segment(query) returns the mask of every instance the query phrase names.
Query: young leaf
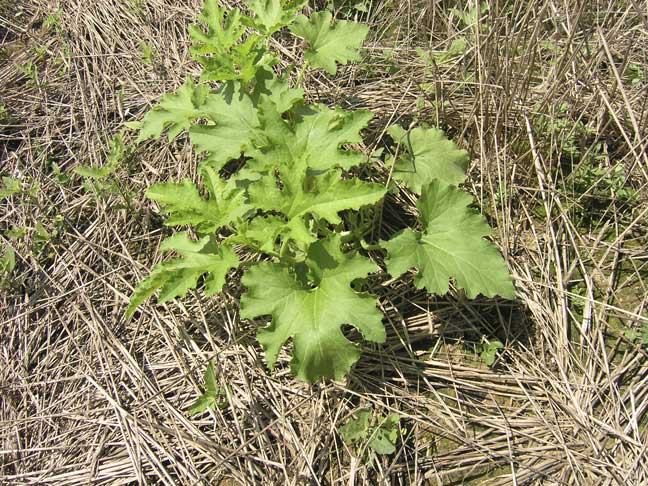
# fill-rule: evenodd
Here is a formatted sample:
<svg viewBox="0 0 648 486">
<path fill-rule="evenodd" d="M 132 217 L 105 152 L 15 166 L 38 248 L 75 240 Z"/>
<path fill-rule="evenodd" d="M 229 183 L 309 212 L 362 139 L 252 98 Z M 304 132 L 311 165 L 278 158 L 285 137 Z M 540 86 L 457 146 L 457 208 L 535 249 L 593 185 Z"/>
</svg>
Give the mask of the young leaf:
<svg viewBox="0 0 648 486">
<path fill-rule="evenodd" d="M 4 273 L 11 274 L 15 268 L 16 262 L 15 251 L 11 245 L 5 244 L 2 249 L 2 252 L 0 258 L 0 275 Z"/>
<path fill-rule="evenodd" d="M 237 234 L 228 238 L 229 242 L 245 244 L 259 251 L 267 253 L 273 252 L 275 248 L 275 243 L 281 232 L 285 231 L 286 223 L 282 218 L 275 216 L 258 216 L 250 221 L 244 220 L 237 225 Z"/>
<path fill-rule="evenodd" d="M 290 29 L 293 34 L 308 41 L 309 47 L 305 54 L 306 59 L 312 67 L 321 68 L 331 75 L 335 75 L 337 71 L 336 63 L 345 64 L 349 61 L 360 60 L 359 50 L 368 32 L 368 27 L 359 23 L 348 21 L 338 21 L 331 27 L 332 14 L 326 10 L 324 12 L 316 12 L 311 15 L 310 19 L 302 15 L 297 17 Z"/>
<path fill-rule="evenodd" d="M 293 22 L 297 13 L 307 4 L 307 0 L 248 0 L 246 3 L 251 11 L 256 15 L 253 24 L 268 36 Z"/>
<path fill-rule="evenodd" d="M 344 144 L 362 142 L 360 131 L 365 128 L 373 115 L 366 111 L 349 112 L 339 109 L 332 110 L 323 105 L 315 105 L 296 111 L 294 123 L 292 127 L 272 110 L 265 110 L 262 118 L 265 139 L 265 143 L 259 145 L 255 151 L 248 154 L 256 160 L 260 167 L 270 168 L 302 162 L 311 169 L 324 170 L 335 167 L 340 167 L 346 170 L 364 163 L 367 159 L 363 154 L 348 150 L 339 149 Z"/>
<path fill-rule="evenodd" d="M 250 24 L 251 20 L 241 14 L 238 9 L 232 9 L 226 17 L 225 10 L 218 6 L 217 0 L 207 0 L 205 5 L 201 19 L 207 26 L 208 30 L 206 35 L 199 26 L 190 26 L 189 31 L 193 41 L 191 50 L 192 57 L 203 65 L 204 69 L 200 79 L 217 81 L 240 80 L 247 82 L 254 78 L 256 72 L 259 67 L 275 64 L 276 60 L 263 44 L 264 37 L 251 33 L 243 42 L 239 42 L 245 32 L 245 24 Z"/>
<path fill-rule="evenodd" d="M 369 439 L 368 446 L 378 454 L 393 454 L 396 450 L 395 445 L 398 439 L 400 417 L 396 414 L 391 414 L 384 418 L 378 416 L 378 424 L 372 425 L 371 412 L 363 409 L 355 414 L 355 417 L 349 420 L 345 425 L 340 428 L 340 433 L 345 442 L 354 443 L 359 443 Z"/>
<path fill-rule="evenodd" d="M 281 191 L 272 177 L 264 177 L 259 181 L 251 184 L 249 189 L 250 203 L 257 208 L 266 211 L 280 212 L 287 217 L 286 230 L 290 237 L 307 246 L 316 238 L 306 229 L 304 217 L 310 216 L 336 224 L 341 222 L 338 212 L 349 209 L 358 209 L 364 206 L 374 204 L 384 197 L 386 190 L 382 185 L 364 182 L 356 179 L 342 180 L 340 171 L 332 170 L 315 177 L 306 177 L 304 168 L 292 167 L 279 172 L 286 177 L 283 179 L 284 187 Z"/>
<path fill-rule="evenodd" d="M 189 26 L 189 32 L 194 44 L 192 47 L 192 52 L 203 54 L 220 54 L 225 52 L 237 43 L 245 32 L 245 25 L 242 24 L 240 10 L 236 8 L 232 10 L 225 17 L 225 10 L 218 5 L 218 0 L 205 0 L 200 19 L 208 28 L 207 35 L 202 31 L 200 27 L 195 25 Z"/>
<path fill-rule="evenodd" d="M 368 435 L 370 424 L 371 412 L 367 410 L 361 410 L 356 413 L 354 417 L 348 420 L 340 429 L 340 434 L 345 442 L 351 443 L 358 442 L 365 439 Z"/>
<path fill-rule="evenodd" d="M 73 172 L 85 178 L 96 180 L 104 179 L 116 172 L 120 163 L 128 154 L 129 150 L 124 143 L 123 134 L 118 133 L 111 139 L 110 143 L 109 150 L 106 156 L 106 164 L 98 167 L 87 165 L 82 165 L 73 169 Z"/>
<path fill-rule="evenodd" d="M 20 180 L 13 177 L 7 176 L 2 177 L 3 187 L 0 187 L 0 198 L 5 198 L 22 192 L 22 184 Z"/>
<path fill-rule="evenodd" d="M 204 376 L 205 388 L 203 393 L 188 410 L 189 415 L 194 415 L 202 413 L 211 408 L 222 405 L 221 400 L 223 396 L 223 392 L 216 379 L 216 375 L 213 361 L 210 361 L 207 366 Z"/>
<path fill-rule="evenodd" d="M 396 443 L 398 439 L 400 417 L 396 414 L 390 414 L 389 416 L 382 420 L 374 431 L 369 442 L 369 447 L 373 449 L 376 453 L 388 455 L 393 454 L 396 450 Z"/>
<path fill-rule="evenodd" d="M 244 191 L 228 184 L 224 181 L 211 169 L 206 169 L 212 174 L 207 180 L 211 197 L 207 200 L 202 198 L 196 186 L 188 178 L 179 183 L 158 183 L 151 186 L 146 193 L 147 197 L 159 203 L 163 212 L 169 214 L 164 224 L 168 226 L 175 226 L 189 224 L 196 225 L 199 232 L 204 234 L 212 232 L 234 221 L 251 208 L 246 204 Z"/>
<path fill-rule="evenodd" d="M 388 128 L 388 133 L 400 147 L 400 156 L 395 163 L 393 177 L 404 182 L 411 191 L 417 194 L 421 194 L 421 188 L 433 180 L 438 179 L 448 184 L 455 185 L 464 181 L 469 160 L 468 153 L 464 150 L 460 149 L 451 141 L 447 139 L 442 131 L 438 129 L 427 129 L 419 127 L 408 132 L 398 125 L 394 125 Z"/>
<path fill-rule="evenodd" d="M 494 364 L 497 357 L 497 352 L 505 347 L 499 340 L 495 340 L 481 346 L 480 358 L 485 365 L 491 366 Z"/>
<path fill-rule="evenodd" d="M 256 72 L 256 81 L 252 95 L 252 100 L 256 106 L 262 105 L 267 102 L 271 103 L 278 114 L 281 114 L 289 110 L 298 102 L 303 100 L 304 92 L 301 88 L 291 88 L 286 80 L 282 77 L 277 77 L 271 69 L 261 68 Z"/>
<path fill-rule="evenodd" d="M 189 78 L 178 90 L 176 94 L 168 94 L 163 96 L 159 104 L 145 115 L 137 142 L 153 138 L 159 138 L 164 130 L 168 127 L 168 138 L 171 142 L 181 131 L 189 128 L 191 122 L 200 116 L 200 108 L 204 102 L 210 89 L 203 85 L 196 85 Z"/>
<path fill-rule="evenodd" d="M 161 290 L 157 302 L 162 303 L 177 297 L 183 297 L 191 288 L 196 288 L 199 278 L 206 273 L 204 294 L 209 297 L 221 291 L 224 284 L 226 275 L 230 269 L 238 268 L 239 262 L 238 258 L 232 249 L 226 246 L 216 246 L 208 235 L 195 242 L 190 240 L 186 232 L 180 232 L 164 240 L 160 248 L 164 251 L 174 251 L 180 254 L 181 258 L 174 259 L 157 265 L 144 281 L 140 283 L 133 293 L 126 314 L 127 319 L 131 317 L 138 306 L 157 291 Z"/>
<path fill-rule="evenodd" d="M 340 328 L 344 324 L 351 324 L 363 333 L 364 339 L 375 342 L 384 342 L 385 334 L 381 314 L 376 307 L 376 298 L 354 292 L 351 287 L 351 281 L 365 277 L 379 268 L 369 260 L 356 253 L 341 253 L 339 235 L 313 244 L 309 256 L 309 264 L 320 269 L 320 277 L 315 287 L 311 288 L 298 281 L 284 264 L 262 263 L 251 268 L 244 276 L 242 282 L 248 289 L 241 299 L 241 317 L 247 319 L 268 315 L 272 316 L 271 324 L 258 330 L 258 338 L 265 351 L 268 364 L 273 369 L 282 346 L 289 338 L 293 340 L 292 373 L 299 378 L 311 382 L 324 378 L 341 379 L 361 355 L 356 346 L 345 338 Z"/>
<path fill-rule="evenodd" d="M 386 262 L 389 273 L 394 276 L 400 275 L 412 268 L 418 268 L 419 272 L 414 279 L 417 288 L 426 288 L 429 293 L 444 294 L 449 290 L 448 279 L 454 278 L 457 286 L 464 289 L 468 298 L 474 298 L 479 294 L 489 297 L 497 295 L 510 299 L 515 299 L 515 291 L 505 262 L 495 246 L 482 238 L 490 234 L 490 228 L 484 218 L 477 212 L 467 207 L 473 202 L 470 196 L 454 186 L 450 186 L 439 180 L 435 180 L 422 188 L 422 194 L 417 204 L 423 231 L 418 233 L 408 228 L 394 238 L 383 243 L 390 256 Z"/>
</svg>

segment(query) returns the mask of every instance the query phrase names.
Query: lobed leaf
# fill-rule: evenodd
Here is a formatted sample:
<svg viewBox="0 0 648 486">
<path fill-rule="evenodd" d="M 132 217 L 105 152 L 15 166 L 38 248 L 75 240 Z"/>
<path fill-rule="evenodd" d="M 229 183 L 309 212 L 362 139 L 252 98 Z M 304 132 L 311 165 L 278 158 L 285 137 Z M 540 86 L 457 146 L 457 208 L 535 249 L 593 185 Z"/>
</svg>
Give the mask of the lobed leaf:
<svg viewBox="0 0 648 486">
<path fill-rule="evenodd" d="M 305 54 L 306 59 L 314 68 L 321 68 L 331 75 L 335 75 L 337 71 L 336 63 L 345 64 L 349 61 L 360 60 L 359 50 L 368 32 L 368 26 L 350 21 L 338 21 L 331 26 L 332 14 L 327 11 L 313 13 L 309 19 L 302 15 L 296 18 L 290 29 L 293 34 L 306 40 L 309 46 Z"/>
<path fill-rule="evenodd" d="M 341 145 L 363 141 L 359 131 L 365 128 L 373 115 L 367 111 L 348 112 L 340 109 L 330 109 L 323 105 L 313 105 L 299 110 L 294 110 L 294 119 L 292 124 L 282 118 L 271 107 L 265 106 L 261 120 L 264 134 L 264 142 L 248 155 L 255 159 L 260 168 L 274 168 L 282 165 L 286 166 L 303 164 L 311 169 L 322 170 L 338 167 L 346 170 L 364 163 L 367 159 L 362 153 L 341 149 Z"/>
<path fill-rule="evenodd" d="M 258 338 L 265 351 L 268 364 L 273 369 L 281 347 L 292 337 L 293 345 L 292 373 L 301 379 L 311 382 L 324 378 L 341 379 L 361 355 L 356 346 L 346 339 L 341 330 L 341 325 L 350 324 L 360 330 L 366 340 L 384 343 L 385 335 L 381 314 L 376 307 L 376 298 L 356 292 L 351 288 L 351 282 L 379 269 L 368 259 L 356 253 L 344 254 L 340 249 L 340 239 L 338 235 L 314 244 L 309 255 L 310 263 L 320 268 L 320 277 L 314 287 L 306 286 L 293 275 L 285 265 L 273 263 L 262 263 L 250 269 L 244 276 L 242 282 L 248 289 L 241 299 L 241 317 L 249 319 L 265 315 L 272 315 L 271 324 L 258 330 Z"/>
<path fill-rule="evenodd" d="M 161 246 L 161 251 L 175 251 L 182 257 L 158 264 L 133 292 L 126 314 L 127 319 L 133 315 L 137 307 L 160 289 L 158 303 L 164 303 L 176 297 L 183 297 L 191 288 L 196 288 L 199 278 L 206 274 L 204 294 L 210 296 L 220 292 L 225 282 L 225 278 L 229 270 L 237 268 L 239 264 L 239 259 L 231 248 L 224 246 L 216 246 L 211 238 L 207 236 L 195 242 L 191 240 L 186 232 L 180 232 L 164 240 Z"/>
<path fill-rule="evenodd" d="M 168 214 L 164 224 L 168 226 L 174 226 L 190 224 L 196 226 L 199 232 L 204 233 L 212 232 L 234 221 L 245 214 L 251 208 L 246 204 L 244 191 L 228 184 L 224 181 L 211 169 L 204 169 L 208 175 L 207 184 L 210 194 L 210 199 L 203 199 L 194 183 L 187 179 L 179 183 L 158 183 L 151 186 L 147 191 L 146 196 L 159 203 L 163 212 Z"/>
<path fill-rule="evenodd" d="M 418 127 L 408 132 L 397 124 L 388 128 L 389 134 L 399 146 L 400 156 L 395 162 L 393 175 L 394 179 L 403 181 L 412 192 L 420 195 L 422 187 L 437 179 L 452 185 L 457 185 L 465 180 L 469 159 L 468 153 L 464 150 L 459 148 L 438 129 L 429 129 Z"/>
<path fill-rule="evenodd" d="M 428 292 L 436 294 L 445 294 L 449 288 L 448 280 L 453 277 L 457 286 L 464 289 L 468 298 L 474 298 L 479 294 L 489 297 L 497 295 L 511 299 L 515 299 L 515 291 L 506 263 L 495 246 L 482 238 L 490 234 L 490 228 L 482 215 L 468 207 L 472 202 L 471 196 L 462 191 L 439 180 L 435 180 L 422 188 L 422 194 L 417 204 L 423 231 L 419 232 L 407 229 L 393 239 L 383 243 L 389 254 L 386 264 L 388 272 L 393 276 L 401 275 L 411 268 L 417 268 L 419 272 L 414 279 L 417 288 L 425 288 Z"/>
<path fill-rule="evenodd" d="M 202 109 L 202 115 L 209 119 L 210 123 L 206 125 L 193 125 L 190 129 L 190 138 L 195 147 L 197 152 L 207 152 L 208 165 L 218 170 L 230 160 L 240 157 L 241 153 L 252 149 L 253 145 L 260 123 L 256 109 L 250 96 L 246 94 L 239 82 L 227 82 L 219 90 L 206 97 Z"/>
<path fill-rule="evenodd" d="M 225 16 L 226 11 L 218 5 L 218 0 L 205 0 L 202 12 L 199 18 L 207 27 L 207 33 L 204 33 L 200 27 L 195 25 L 189 27 L 189 32 L 194 44 L 192 47 L 193 52 L 201 54 L 211 54 L 222 53 L 226 51 L 237 43 L 245 32 L 245 26 L 241 20 L 241 13 L 239 9 L 233 9 Z"/>
<path fill-rule="evenodd" d="M 282 179 L 284 189 L 279 189 L 272 175 L 251 184 L 249 190 L 250 204 L 262 210 L 283 213 L 287 219 L 284 232 L 288 237 L 306 247 L 315 240 L 317 235 L 312 234 L 306 225 L 306 217 L 321 219 L 336 225 L 341 222 L 338 212 L 351 209 L 356 210 L 364 206 L 374 204 L 384 197 L 386 190 L 383 185 L 364 182 L 356 179 L 342 181 L 342 173 L 338 170 L 331 170 L 317 176 L 307 177 L 304 168 L 292 167 L 279 172 L 286 177 Z"/>
<path fill-rule="evenodd" d="M 307 0 L 247 0 L 248 7 L 255 15 L 253 25 L 266 34 L 270 35 L 293 22 L 298 12 L 307 4 Z"/>
<path fill-rule="evenodd" d="M 171 142 L 182 130 L 189 129 L 191 122 L 195 119 L 200 117 L 200 109 L 209 92 L 209 87 L 202 85 L 196 85 L 189 78 L 175 94 L 168 94 L 163 96 L 159 104 L 149 111 L 144 118 L 137 141 L 139 142 L 153 138 L 159 138 L 164 130 L 168 128 L 168 138 Z"/>
<path fill-rule="evenodd" d="M 225 15 L 225 10 L 218 6 L 217 0 L 207 0 L 200 18 L 207 27 L 206 34 L 199 25 L 189 26 L 189 32 L 194 44 L 190 51 L 193 58 L 202 64 L 204 69 L 200 79 L 217 81 L 240 80 L 247 82 L 254 78 L 257 69 L 261 66 L 272 64 L 276 61 L 263 44 L 263 36 L 251 33 L 242 41 L 246 24 L 251 20 L 241 14 L 240 10 L 235 8 Z"/>
<path fill-rule="evenodd" d="M 252 100 L 255 106 L 263 112 L 268 110 L 263 110 L 263 106 L 258 106 L 269 104 L 278 114 L 282 114 L 288 111 L 297 103 L 303 100 L 304 92 L 301 88 L 291 88 L 285 78 L 281 77 L 277 77 L 271 69 L 262 68 L 257 71 L 254 89 L 252 95 Z"/>
</svg>

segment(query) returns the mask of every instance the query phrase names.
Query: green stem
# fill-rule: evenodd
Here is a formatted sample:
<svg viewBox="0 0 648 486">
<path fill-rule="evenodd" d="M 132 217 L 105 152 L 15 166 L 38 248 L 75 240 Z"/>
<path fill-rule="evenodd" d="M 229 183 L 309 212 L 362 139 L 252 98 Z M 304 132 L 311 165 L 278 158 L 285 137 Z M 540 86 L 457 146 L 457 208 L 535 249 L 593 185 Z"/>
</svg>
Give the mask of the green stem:
<svg viewBox="0 0 648 486">
<path fill-rule="evenodd" d="M 309 62 L 308 61 L 304 61 L 304 63 L 299 73 L 296 81 L 296 85 L 299 86 L 300 86 L 304 75 L 306 71 L 309 66 Z"/>
<path fill-rule="evenodd" d="M 366 243 L 364 240 L 361 240 L 361 247 L 367 251 L 385 251 L 385 249 L 379 244 L 370 244 Z"/>
</svg>

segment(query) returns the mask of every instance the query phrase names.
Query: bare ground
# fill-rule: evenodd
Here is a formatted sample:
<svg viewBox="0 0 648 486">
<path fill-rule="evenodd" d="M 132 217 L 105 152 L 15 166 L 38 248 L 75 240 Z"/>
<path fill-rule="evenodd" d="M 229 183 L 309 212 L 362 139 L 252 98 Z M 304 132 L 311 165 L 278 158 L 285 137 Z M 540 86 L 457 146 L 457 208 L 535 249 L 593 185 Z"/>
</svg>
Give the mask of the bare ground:
<svg viewBox="0 0 648 486">
<path fill-rule="evenodd" d="M 369 348 L 346 381 L 307 386 L 290 377 L 286 353 L 274 373 L 267 370 L 254 337 L 256 324 L 238 319 L 238 278 L 216 299 L 199 295 L 166 305 L 146 304 L 137 318 L 126 322 L 124 312 L 131 290 L 160 258 L 156 245 L 168 233 L 144 192 L 153 181 L 195 177 L 196 163 L 186 143 L 154 142 L 136 148 L 102 190 L 94 190 L 71 170 L 80 165 L 103 165 L 111 138 L 129 121 L 136 120 L 163 94 L 198 72 L 188 55 L 187 25 L 195 20 L 200 4 L 192 0 L 69 0 L 65 2 L 0 1 L 0 103 L 0 173 L 21 180 L 21 192 L 0 200 L 1 243 L 16 250 L 16 268 L 4 274 L 0 306 L 0 483 L 5 484 L 155 484 L 615 484 L 647 484 L 648 322 L 646 309 L 648 181 L 648 19 L 644 1 L 535 2 L 492 2 L 473 28 L 450 11 L 457 2 L 373 1 L 368 13 L 339 9 L 338 16 L 359 15 L 372 26 L 365 62 L 344 68 L 336 78 L 306 74 L 311 100 L 377 112 L 364 149 L 370 153 L 388 122 L 425 122 L 442 127 L 473 154 L 468 188 L 495 228 L 494 237 L 512 270 L 519 299 L 467 301 L 459 291 L 437 298 L 413 290 L 410 278 L 372 282 L 387 318 L 388 343 Z M 338 429 L 360 406 L 382 415 L 392 412 L 401 415 L 401 434 L 393 456 L 374 456 L 364 447 L 350 447 L 339 437 Z M 206 362 L 214 358 L 226 403 L 221 409 L 193 418 L 186 411 L 199 393 Z M 505 347 L 491 368 L 481 362 L 476 351 L 482 340 L 501 340 Z M 456 56 L 434 63 L 425 60 L 463 36 L 468 46 Z M 384 212 L 384 232 L 401 226 L 403 212 L 388 204 Z M 300 61 L 299 46 L 279 41 L 286 64 Z M 142 40 L 152 49 L 143 57 Z"/>
</svg>

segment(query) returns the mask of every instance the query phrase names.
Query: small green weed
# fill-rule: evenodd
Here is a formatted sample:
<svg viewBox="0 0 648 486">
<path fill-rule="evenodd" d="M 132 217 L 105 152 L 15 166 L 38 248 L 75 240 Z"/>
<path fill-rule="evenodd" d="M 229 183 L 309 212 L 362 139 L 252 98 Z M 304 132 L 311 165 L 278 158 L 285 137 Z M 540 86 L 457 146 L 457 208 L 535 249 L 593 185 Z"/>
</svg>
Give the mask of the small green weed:
<svg viewBox="0 0 648 486">
<path fill-rule="evenodd" d="M 153 47 L 153 46 L 143 40 L 140 44 L 140 58 L 142 62 L 148 65 L 153 65 L 154 61 L 157 56 L 157 51 Z"/>
<path fill-rule="evenodd" d="M 222 408 L 226 407 L 226 403 L 223 399 L 225 395 L 223 389 L 217 384 L 215 367 L 213 361 L 210 361 L 207 366 L 204 375 L 204 391 L 191 406 L 187 412 L 191 415 L 201 414 L 206 411 L 215 407 Z"/>
<path fill-rule="evenodd" d="M 9 176 L 3 176 L 2 179 L 2 187 L 0 187 L 0 199 L 6 198 L 22 193 L 23 189 L 23 184 L 19 179 Z"/>
<path fill-rule="evenodd" d="M 479 354 L 481 361 L 488 366 L 493 366 L 497 358 L 498 352 L 505 348 L 502 342 L 498 340 L 491 340 L 483 339 L 483 342 L 479 346 L 477 350 Z"/>
<path fill-rule="evenodd" d="M 61 18 L 62 12 L 60 8 L 48 14 L 43 22 L 43 28 L 48 31 L 54 31 L 58 34 L 62 33 L 63 31 L 61 23 Z"/>
<path fill-rule="evenodd" d="M 124 133 L 119 133 L 113 137 L 109 145 L 109 150 L 106 156 L 106 163 L 101 166 L 80 165 L 73 169 L 74 173 L 84 178 L 83 187 L 89 192 L 93 193 L 102 198 L 106 198 L 110 196 L 118 195 L 122 197 L 126 208 L 130 208 L 132 204 L 132 192 L 115 176 L 124 161 L 128 159 L 132 153 L 131 149 L 124 144 Z"/>
<path fill-rule="evenodd" d="M 635 63 L 629 63 L 626 68 L 624 72 L 624 77 L 631 86 L 638 86 L 646 83 L 646 81 L 648 78 L 648 74 L 647 70 L 643 68 L 639 65 Z"/>
<path fill-rule="evenodd" d="M 396 450 L 396 445 L 400 432 L 400 416 L 396 414 L 390 414 L 386 416 L 374 416 L 369 410 L 360 410 L 340 428 L 340 434 L 344 441 L 348 444 L 356 446 L 363 450 L 368 447 L 376 453 L 386 455 L 393 454 Z"/>
</svg>

